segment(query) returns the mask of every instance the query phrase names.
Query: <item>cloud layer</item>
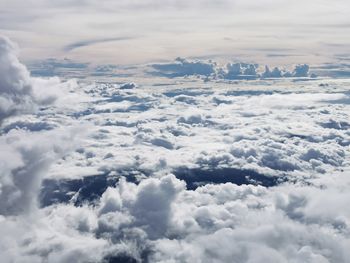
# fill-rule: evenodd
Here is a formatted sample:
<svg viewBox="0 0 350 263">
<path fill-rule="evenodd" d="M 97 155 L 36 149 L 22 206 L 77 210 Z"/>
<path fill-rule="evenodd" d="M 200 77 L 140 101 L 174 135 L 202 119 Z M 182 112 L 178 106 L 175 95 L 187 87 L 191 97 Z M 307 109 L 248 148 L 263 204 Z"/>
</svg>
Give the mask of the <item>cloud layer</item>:
<svg viewBox="0 0 350 263">
<path fill-rule="evenodd" d="M 1 75 L 5 76 L 1 95 L 16 107 L 16 98 L 21 102 L 28 98 L 32 106 L 40 107 L 37 111 L 17 109 L 16 114 L 5 114 L 0 127 L 0 257 L 3 262 L 192 262 L 235 262 L 239 263 L 264 262 L 330 262 L 345 263 L 349 257 L 350 236 L 349 187 L 350 103 L 347 79 L 309 79 L 303 82 L 284 77 L 280 70 L 267 71 L 279 77 L 271 80 L 259 79 L 252 81 L 215 81 L 207 82 L 194 78 L 156 78 L 135 84 L 131 78 L 128 83 L 78 83 L 72 80 L 63 82 L 56 78 L 46 79 L 32 78 L 13 54 L 13 45 L 7 40 L 3 40 Z M 179 60 L 174 65 L 158 66 L 159 70 L 174 71 L 183 75 L 203 75 L 206 79 L 217 74 L 227 74 L 233 78 L 260 74 L 254 64 L 230 64 L 220 72 L 210 63 Z M 304 78 L 308 66 L 297 66 L 292 75 Z"/>
<path fill-rule="evenodd" d="M 169 60 L 177 56 L 234 56 L 250 61 L 262 61 L 263 63 L 284 64 L 292 60 L 296 63 L 328 62 L 336 55 L 349 54 L 349 29 L 348 15 L 350 8 L 348 1 L 340 0 L 335 4 L 320 0 L 306 1 L 266 0 L 257 1 L 249 0 L 222 0 L 210 1 L 206 0 L 180 1 L 169 0 L 165 1 L 154 0 L 140 1 L 119 1 L 105 0 L 97 2 L 91 0 L 69 1 L 29 0 L 25 2 L 18 0 L 3 0 L 0 18 L 0 33 L 9 35 L 24 46 L 23 55 L 27 61 L 42 60 L 52 57 L 65 58 L 68 51 L 70 58 L 101 64 L 118 62 L 120 64 L 148 63 L 161 60 Z M 117 40 L 126 36 L 133 36 L 122 41 L 108 41 L 113 39 Z M 265 55 L 267 49 L 270 55 Z"/>
</svg>

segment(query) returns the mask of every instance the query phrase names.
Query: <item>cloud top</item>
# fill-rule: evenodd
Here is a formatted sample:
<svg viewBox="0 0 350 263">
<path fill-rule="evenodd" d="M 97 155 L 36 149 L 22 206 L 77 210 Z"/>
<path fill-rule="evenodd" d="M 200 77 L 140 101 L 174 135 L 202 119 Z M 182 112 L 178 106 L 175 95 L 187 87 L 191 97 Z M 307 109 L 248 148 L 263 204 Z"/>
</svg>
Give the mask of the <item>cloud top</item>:
<svg viewBox="0 0 350 263">
<path fill-rule="evenodd" d="M 280 69 L 276 67 L 271 71 L 268 65 L 265 66 L 265 71 L 262 71 L 258 64 L 252 63 L 236 62 L 238 63 L 228 63 L 223 67 L 211 60 L 207 61 L 203 61 L 197 60 L 193 61 L 181 58 L 177 58 L 174 63 L 154 64 L 150 66 L 157 70 L 148 73 L 159 76 L 172 78 L 174 77 L 197 76 L 202 76 L 213 79 L 240 80 L 265 79 L 268 78 L 302 78 L 315 77 L 315 75 L 309 73 L 309 65 L 305 64 L 301 65 L 296 65 L 292 72 Z"/>
<path fill-rule="evenodd" d="M 7 37 L 0 36 L 0 122 L 6 117 L 17 113 L 18 112 L 23 112 L 30 111 L 34 108 L 35 100 L 33 96 L 33 92 L 29 73 L 25 66 L 18 61 L 17 54 L 17 49 L 14 44 Z"/>
</svg>

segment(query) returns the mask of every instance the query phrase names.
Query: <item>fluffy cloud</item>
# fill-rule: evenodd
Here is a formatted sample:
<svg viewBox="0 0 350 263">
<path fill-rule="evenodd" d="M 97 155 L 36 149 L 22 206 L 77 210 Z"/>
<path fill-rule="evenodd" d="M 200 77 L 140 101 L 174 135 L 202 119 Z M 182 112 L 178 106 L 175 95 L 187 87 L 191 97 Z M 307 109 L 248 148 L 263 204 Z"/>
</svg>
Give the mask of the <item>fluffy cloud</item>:
<svg viewBox="0 0 350 263">
<path fill-rule="evenodd" d="M 38 106 L 49 106 L 60 95 L 64 95 L 71 85 L 76 86 L 67 82 L 63 85 L 58 79 L 32 79 L 27 70 L 17 59 L 15 45 L 3 36 L 0 40 L 0 56 L 1 60 L 0 73 L 1 78 L 0 85 L 1 112 L 0 161 L 0 220 L 3 227 L 1 232 L 2 238 L 0 239 L 1 257 L 4 262 L 40 261 L 45 253 L 46 245 L 40 242 L 44 240 L 39 240 L 40 246 L 36 247 L 26 246 L 24 250 L 15 243 L 21 240 L 27 244 L 31 243 L 35 244 L 37 238 L 33 231 L 39 230 L 38 236 L 47 237 L 48 232 L 40 232 L 40 224 L 44 224 L 38 202 L 38 194 L 41 188 L 41 183 L 49 169 L 50 165 L 58 160 L 74 147 L 74 134 L 81 131 L 75 127 L 55 128 L 60 125 L 49 125 L 49 120 L 45 119 L 40 122 L 32 122 L 31 119 L 37 120 L 38 116 L 32 114 Z M 74 258 L 73 253 L 80 257 L 76 252 L 72 251 L 71 256 L 67 254 L 67 258 Z M 53 257 L 48 260 L 52 262 L 61 261 Z M 46 107 L 49 112 L 50 107 Z"/>
<path fill-rule="evenodd" d="M 215 62 L 214 64 L 210 62 L 208 63 L 203 62 L 199 61 L 189 61 L 185 59 L 180 58 L 176 58 L 175 63 L 163 64 L 153 64 L 152 67 L 158 71 L 156 72 L 152 72 L 152 74 L 169 77 L 181 77 L 185 76 L 198 75 L 209 76 L 215 72 Z"/>
<path fill-rule="evenodd" d="M 100 241 L 96 246 L 96 257 L 107 260 L 166 262 L 216 262 L 229 262 L 233 259 L 239 262 L 346 262 L 348 255 L 349 214 L 346 209 L 348 179 L 342 169 L 349 169 L 347 160 L 349 140 L 346 123 L 339 111 L 339 104 L 347 98 L 342 85 L 337 86 L 334 94 L 320 92 L 319 81 L 309 82 L 309 91 L 305 92 L 303 85 L 286 79 L 274 88 L 274 93 L 262 82 L 253 87 L 219 87 L 209 90 L 199 82 L 192 88 L 183 89 L 178 87 L 157 88 L 156 92 L 140 86 L 136 89 L 124 89 L 119 85 L 100 85 L 85 87 L 88 93 L 98 98 L 89 105 L 90 110 L 79 118 L 94 121 L 97 126 L 91 132 L 91 138 L 84 143 L 84 149 L 70 156 L 72 162 L 79 162 L 80 168 L 96 167 L 109 172 L 107 178 L 126 177 L 111 184 L 100 197 L 80 207 L 62 204 L 45 207 L 47 211 L 55 211 L 54 216 L 61 218 L 68 229 L 74 229 L 78 241 L 79 235 Z M 68 159 L 55 168 L 70 170 Z M 87 249 L 78 250 L 88 258 L 94 258 Z M 178 167 L 188 167 L 187 176 L 182 176 Z M 90 179 L 97 189 L 99 184 L 96 176 Z M 245 174 L 243 181 L 245 185 L 239 185 L 238 176 Z M 70 250 L 65 247 L 56 254 L 66 253 Z M 71 199 L 84 197 L 78 193 Z M 272 184 L 266 183 L 267 178 L 274 180 Z M 233 250 L 228 244 L 236 244 Z M 341 104 L 346 110 L 348 104 Z M 69 209 L 69 217 L 64 210 Z M 343 125 L 328 124 L 337 122 Z M 198 183 L 193 187 L 189 183 Z"/>
<path fill-rule="evenodd" d="M 42 178 L 47 171 L 50 164 L 58 159 L 67 152 L 72 145 L 71 143 L 74 132 L 79 130 L 70 130 L 68 129 L 64 131 L 60 130 L 55 130 L 47 132 L 32 133 L 24 130 L 14 130 L 0 137 L 0 143 L 1 147 L 0 154 L 0 169 L 2 172 L 0 179 L 0 215 L 14 215 L 30 213 L 37 208 L 37 200 L 41 185 Z"/>
<path fill-rule="evenodd" d="M 267 66 L 265 66 L 265 70 L 263 74 L 262 75 L 263 78 L 279 78 L 283 76 L 285 74 L 277 67 L 276 67 L 271 71 L 269 67 Z"/>
<path fill-rule="evenodd" d="M 227 68 L 227 72 L 224 77 L 224 78 L 229 79 L 254 79 L 258 77 L 259 77 L 257 71 L 258 65 L 256 64 L 236 63 L 232 64 L 230 63 L 226 66 Z"/>
<path fill-rule="evenodd" d="M 11 124 L 2 130 L 5 134 L 0 137 L 0 143 L 1 147 L 0 154 L 0 168 L 1 172 L 0 183 L 0 215 L 8 215 L 26 213 L 30 212 L 36 205 L 37 194 L 40 188 L 41 180 L 44 171 L 47 171 L 49 163 L 54 161 L 57 157 L 60 147 L 51 142 L 50 137 L 55 138 L 54 133 L 42 135 L 33 135 L 28 131 L 18 131 L 14 130 L 10 133 L 11 128 Z M 4 37 L 0 37 L 0 121 L 9 116 L 32 112 L 38 104 L 45 104 L 51 102 L 51 97 L 46 95 L 39 97 L 34 95 L 33 82 L 25 66 L 20 63 L 17 58 L 15 45 L 11 41 Z M 45 125 L 34 126 L 34 130 L 38 130 L 45 129 Z M 14 127 L 26 126 L 26 122 L 18 122 Z M 43 144 L 37 144 L 39 140 Z"/>
<path fill-rule="evenodd" d="M 0 127 L 0 256 L 3 262 L 233 262 L 241 263 L 258 262 L 347 262 L 348 257 L 350 215 L 348 211 L 349 189 L 349 154 L 350 136 L 348 127 L 349 109 L 348 80 L 327 79 L 327 86 L 317 79 L 301 83 L 285 78 L 277 80 L 257 80 L 253 82 L 216 82 L 204 83 L 200 80 L 153 78 L 137 85 L 132 82 L 126 84 L 100 83 L 77 85 L 75 81 L 62 82 L 58 79 L 33 79 L 29 77 L 29 92 L 32 103 L 49 106 L 21 115 L 22 110 L 3 121 Z M 231 72 L 233 77 L 258 74 L 255 65 L 239 63 L 225 68 L 224 73 Z M 200 73 L 203 66 L 180 60 L 180 69 L 192 66 Z M 304 75 L 306 67 L 302 66 L 294 73 Z M 50 104 L 48 97 L 56 97 L 56 104 Z"/>
<path fill-rule="evenodd" d="M 239 186 L 232 184 L 208 185 L 201 187 L 194 191 L 186 191 L 183 183 L 170 174 L 158 179 L 153 178 L 144 180 L 138 185 L 121 181 L 116 188 L 108 188 L 97 205 L 77 207 L 69 205 L 61 205 L 46 208 L 41 214 L 40 225 L 32 222 L 24 237 L 17 236 L 18 246 L 10 250 L 7 244 L 2 252 L 3 256 L 17 250 L 13 258 L 25 260 L 41 260 L 46 259 L 50 262 L 69 262 L 74 259 L 80 262 L 108 259 L 130 260 L 160 262 L 175 261 L 228 262 L 233 259 L 237 262 L 264 262 L 268 260 L 274 262 L 346 262 L 349 255 L 347 248 L 349 244 L 348 233 L 349 214 L 344 209 L 349 194 L 344 186 L 350 184 L 345 175 L 338 174 L 333 182 L 327 184 L 327 189 L 302 185 L 292 187 L 288 184 L 269 189 L 259 186 Z M 4 222 L 8 227 L 15 222 L 8 220 Z M 325 204 L 332 209 L 319 209 Z M 21 230 L 10 229 L 12 235 Z M 34 235 L 40 226 L 41 235 Z M 7 229 L 0 230 L 8 237 Z M 31 240 L 30 246 L 24 239 Z"/>
<path fill-rule="evenodd" d="M 23 113 L 32 113 L 42 106 L 47 106 L 53 104 L 58 99 L 62 99 L 65 95 L 71 98 L 75 95 L 68 94 L 73 86 L 77 85 L 74 81 L 62 82 L 57 78 L 43 79 L 31 77 L 29 72 L 25 66 L 18 61 L 17 54 L 17 48 L 15 44 L 11 42 L 7 37 L 0 36 L 0 119 L 1 123 L 5 118 Z"/>
<path fill-rule="evenodd" d="M 206 77 L 206 80 L 213 79 L 240 80 L 251 80 L 263 78 L 263 79 L 270 78 L 285 78 L 294 77 L 296 78 L 315 77 L 315 74 L 309 75 L 309 65 L 296 65 L 293 72 L 282 70 L 276 67 L 271 71 L 269 67 L 265 65 L 265 71 L 261 72 L 258 64 L 246 63 L 241 62 L 235 63 L 229 63 L 224 67 L 219 66 L 218 64 L 210 60 L 209 62 L 195 61 L 190 61 L 185 59 L 177 58 L 175 63 L 163 64 L 153 64 L 152 67 L 158 71 L 154 72 L 148 72 L 153 75 L 173 78 L 173 77 L 196 76 L 202 76 Z"/>
<path fill-rule="evenodd" d="M 0 122 L 6 117 L 17 113 L 18 112 L 27 112 L 33 110 L 35 102 L 33 96 L 29 72 L 27 71 L 26 67 L 19 62 L 16 55 L 16 47 L 11 41 L 4 37 L 0 36 L 0 106 Z"/>
</svg>

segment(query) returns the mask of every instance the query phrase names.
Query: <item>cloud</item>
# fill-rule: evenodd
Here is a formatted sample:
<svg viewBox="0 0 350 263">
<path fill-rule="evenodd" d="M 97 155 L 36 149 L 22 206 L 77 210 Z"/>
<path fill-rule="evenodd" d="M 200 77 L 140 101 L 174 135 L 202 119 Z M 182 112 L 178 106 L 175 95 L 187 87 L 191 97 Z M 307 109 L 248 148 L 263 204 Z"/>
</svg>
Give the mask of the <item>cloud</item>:
<svg viewBox="0 0 350 263">
<path fill-rule="evenodd" d="M 264 262 L 268 260 L 274 262 L 302 261 L 319 262 L 345 262 L 348 256 L 347 219 L 346 201 L 349 195 L 341 185 L 349 183 L 345 175 L 339 175 L 326 189 L 303 185 L 299 186 L 283 185 L 269 189 L 259 186 L 246 185 L 238 186 L 233 184 L 207 185 L 192 191 L 185 190 L 183 183 L 170 174 L 161 178 L 151 178 L 143 180 L 139 185 L 122 181 L 115 187 L 107 189 L 96 206 L 86 206 L 76 207 L 69 205 L 62 205 L 47 207 L 39 224 L 32 223 L 30 231 L 26 230 L 26 235 L 31 241 L 30 247 L 32 252 L 12 255 L 17 259 L 47 259 L 51 262 L 70 262 L 73 258 L 82 262 L 89 260 L 101 261 L 110 258 L 124 258 L 124 260 L 149 261 L 155 262 L 200 260 L 204 262 L 219 261 L 226 262 L 233 258 L 240 262 Z M 5 249 L 1 254 L 29 250 L 22 241 L 11 250 Z M 331 209 L 319 209 L 320 204 L 327 204 Z M 40 226 L 41 236 L 34 236 L 33 231 L 37 231 Z M 12 223 L 10 219 L 5 222 L 7 227 Z M 237 245 L 232 249 L 232 243 Z M 23 231 L 20 227 L 17 231 Z"/>
<path fill-rule="evenodd" d="M 133 89 L 122 89 L 120 84 L 101 84 L 85 87 L 86 91 L 97 99 L 89 103 L 90 114 L 80 116 L 94 121 L 96 127 L 90 130 L 92 136 L 82 144 L 82 149 L 70 156 L 58 168 L 68 170 L 67 166 L 76 162 L 81 166 L 95 166 L 108 173 L 85 179 L 85 187 L 78 187 L 65 204 L 54 204 L 42 208 L 51 215 L 41 219 L 59 227 L 61 236 L 57 237 L 51 230 L 44 230 L 54 236 L 62 249 L 50 248 L 49 257 L 61 257 L 72 251 L 62 242 L 74 232 L 74 241 L 70 244 L 87 259 L 99 261 L 105 260 L 144 261 L 158 262 L 175 261 L 191 262 L 197 260 L 208 262 L 216 260 L 224 262 L 234 258 L 239 262 L 286 262 L 290 261 L 299 262 L 346 262 L 348 239 L 348 213 L 346 208 L 348 178 L 340 169 L 347 169 L 346 155 L 348 151 L 345 145 L 349 138 L 346 129 L 341 129 L 336 125 L 328 125 L 330 116 L 336 117 L 338 123 L 345 123 L 336 112 L 338 107 L 335 102 L 347 95 L 337 90 L 336 94 L 320 93 L 317 79 L 309 84 L 314 93 L 305 92 L 302 85 L 284 78 L 280 88 L 267 86 L 263 80 L 255 86 L 232 91 L 232 85 L 225 88 L 214 83 L 215 88 L 208 91 L 202 82 L 195 82 L 195 88 L 182 89 L 177 86 L 157 87 L 157 92 L 150 92 L 141 85 Z M 128 110 L 115 112 L 98 111 L 93 109 L 121 107 L 126 103 Z M 52 189 L 64 192 L 64 185 L 73 184 L 67 190 L 67 196 L 78 181 L 67 179 L 61 188 Z M 79 247 L 80 240 L 85 241 L 87 237 L 95 253 L 90 253 L 90 248 Z M 171 143 L 172 147 L 159 147 L 163 143 L 154 143 L 160 138 Z M 225 103 L 217 104 L 212 98 L 225 98 Z M 143 103 L 149 104 L 147 108 L 131 107 Z M 79 204 L 73 206 L 75 198 L 81 198 Z M 327 204 L 328 209 L 320 209 L 321 204 Z M 110 158 L 104 159 L 107 153 L 113 153 Z M 97 194 L 91 201 L 89 194 Z M 234 249 L 226 244 L 236 244 Z"/>
<path fill-rule="evenodd" d="M 30 72 L 33 77 L 45 78 L 50 77 L 59 77 L 66 80 L 73 79 L 86 79 L 102 77 L 129 77 L 135 74 L 138 68 L 128 67 L 124 67 L 112 64 L 93 65 L 93 64 L 81 62 L 66 58 L 62 59 L 48 58 L 50 59 L 31 61 L 30 63 L 26 63 Z"/>
<path fill-rule="evenodd" d="M 220 73 L 214 62 L 198 62 L 179 60 L 169 67 L 177 72 L 205 72 L 202 68 L 214 70 L 209 83 L 196 78 L 189 79 L 139 78 L 137 86 L 128 78 L 126 83 L 88 83 L 71 80 L 62 83 L 58 78 L 42 79 L 29 77 L 30 93 L 33 103 L 40 106 L 39 111 L 20 111 L 3 120 L 0 130 L 0 256 L 3 262 L 197 262 L 230 262 L 235 259 L 239 263 L 262 262 L 346 262 L 349 257 L 349 176 L 349 105 L 347 80 L 327 79 L 327 85 L 321 85 L 325 80 L 311 79 L 305 83 L 286 78 L 275 80 L 257 79 L 253 82 L 216 80 L 213 75 Z M 229 72 L 233 78 L 245 75 L 261 74 L 254 64 L 235 63 L 222 69 L 224 74 Z M 307 67 L 301 65 L 294 74 L 304 75 Z M 12 92 L 18 79 L 14 77 L 8 93 Z M 17 96 L 25 96 L 20 88 Z M 6 59 L 9 66 L 13 60 Z"/>
<path fill-rule="evenodd" d="M 267 64 L 265 67 L 265 71 L 261 72 L 258 64 L 240 62 L 234 63 L 229 63 L 224 67 L 222 67 L 217 63 L 211 60 L 207 62 L 203 61 L 190 61 L 185 59 L 177 58 L 175 63 L 161 64 L 154 64 L 150 66 L 158 71 L 148 72 L 148 74 L 172 78 L 177 77 L 200 76 L 205 77 L 205 81 L 221 79 L 228 80 L 253 80 L 263 78 L 286 78 L 290 77 L 299 78 L 316 77 L 316 74 L 309 74 L 309 65 L 304 64 L 302 65 L 296 65 L 292 73 L 285 70 L 280 70 L 277 66 L 271 71 Z"/>
<path fill-rule="evenodd" d="M 78 46 L 85 46 L 89 42 L 115 35 L 116 27 L 121 34 L 142 35 L 138 41 L 129 41 L 104 44 L 105 48 L 84 48 L 72 55 L 88 58 L 94 63 L 109 63 L 116 60 L 125 64 L 131 63 L 149 63 L 157 59 L 170 59 L 174 56 L 205 56 L 214 51 L 227 56 L 244 54 L 249 56 L 249 60 L 256 60 L 261 54 L 261 50 L 279 50 L 284 46 L 290 46 L 299 51 L 296 55 L 303 54 L 307 62 L 322 61 L 338 52 L 346 52 L 347 43 L 342 37 L 346 28 L 347 14 L 350 5 L 344 0 L 338 0 L 337 6 L 320 0 L 316 0 L 305 4 L 300 1 L 286 1 L 266 0 L 262 1 L 222 0 L 213 2 L 205 0 L 185 1 L 160 1 L 156 0 L 138 1 L 115 1 L 107 0 L 97 3 L 93 1 L 51 1 L 43 0 L 37 1 L 29 0 L 24 3 L 18 0 L 6 1 L 6 7 L 2 11 L 0 17 L 3 33 L 10 29 L 12 36 L 25 45 L 24 55 L 26 60 L 41 59 L 64 56 L 62 51 L 64 47 L 68 49 Z M 325 22 L 321 17 L 324 12 L 330 12 L 330 19 Z M 328 48 L 321 43 L 333 43 L 339 46 L 335 49 Z M 225 41 L 224 37 L 236 40 L 234 46 Z M 320 28 L 326 29 L 326 33 L 319 37 Z M 296 15 L 300 16 L 299 20 L 291 24 Z M 270 61 L 279 61 L 283 58 L 269 58 Z M 302 63 L 304 58 L 296 58 L 298 63 Z M 112 50 L 123 50 L 123 52 L 112 52 Z M 318 21 L 309 22 L 311 17 Z M 287 16 L 284 10 L 290 10 Z M 188 35 L 188 31 L 197 33 Z"/>
<path fill-rule="evenodd" d="M 269 67 L 267 66 L 265 66 L 265 70 L 263 74 L 262 73 L 262 78 L 281 78 L 283 76 L 283 72 L 277 67 L 276 67 L 271 71 Z"/>
<path fill-rule="evenodd" d="M 40 77 L 47 77 L 60 76 L 65 77 L 62 75 L 66 75 L 69 71 L 76 73 L 88 70 L 89 63 L 80 63 L 67 59 L 60 60 L 51 58 L 46 60 L 33 62 L 28 65 L 29 68 L 32 75 Z"/>
<path fill-rule="evenodd" d="M 344 79 L 350 76 L 350 64 L 345 62 L 346 63 L 342 62 L 342 60 L 346 61 L 347 57 L 346 53 L 345 55 L 338 56 L 336 59 L 340 61 L 339 63 L 327 63 L 319 65 L 315 65 L 311 67 L 313 71 L 314 72 L 318 75 L 320 76 L 324 76 L 334 78 L 342 78 Z"/>
<path fill-rule="evenodd" d="M 233 64 L 230 63 L 226 65 L 227 71 L 227 72 L 223 77 L 223 78 L 232 80 L 233 79 L 255 79 L 260 76 L 257 73 L 258 64 L 235 63 Z"/>
<path fill-rule="evenodd" d="M 0 110 L 0 122 L 7 117 L 15 114 L 18 112 L 27 112 L 32 111 L 35 107 L 35 101 L 33 94 L 29 73 L 24 65 L 19 62 L 16 55 L 17 51 L 15 45 L 7 38 L 0 36 Z"/>
<path fill-rule="evenodd" d="M 305 64 L 303 65 L 297 65 L 294 70 L 293 75 L 295 77 L 308 77 L 309 67 L 309 66 Z"/>
<path fill-rule="evenodd" d="M 69 89 L 73 86 L 77 84 L 72 81 L 62 82 L 60 79 L 56 78 L 43 79 L 31 77 L 29 72 L 25 66 L 21 64 L 17 57 L 17 49 L 15 44 L 11 42 L 8 38 L 0 36 L 0 59 L 1 63 L 0 68 L 0 123 L 6 118 L 20 114 L 27 113 L 32 113 L 38 110 L 38 108 L 50 105 L 65 96 L 72 97 L 69 93 Z"/>
<path fill-rule="evenodd" d="M 69 52 L 74 50 L 80 48 L 84 47 L 101 43 L 111 42 L 127 40 L 134 39 L 134 37 L 115 37 L 113 38 L 94 39 L 89 40 L 85 40 L 76 42 L 65 46 L 63 49 L 65 52 Z"/>
<path fill-rule="evenodd" d="M 0 57 L 1 61 L 0 70 L 0 74 L 1 78 L 0 83 L 0 121 L 4 122 L 5 118 L 12 117 L 13 122 L 7 118 L 5 123 L 0 123 L 1 132 L 0 141 L 1 149 L 0 153 L 1 157 L 0 168 L 2 172 L 0 179 L 0 214 L 5 216 L 10 215 L 26 214 L 32 212 L 37 206 L 37 196 L 41 186 L 41 181 L 50 164 L 58 159 L 69 148 L 69 144 L 61 143 L 65 140 L 70 141 L 71 135 L 71 127 L 65 130 L 55 129 L 58 125 L 47 120 L 31 122 L 32 119 L 37 120 L 35 116 L 31 116 L 20 118 L 20 114 L 34 114 L 37 108 L 46 106 L 51 106 L 54 101 L 66 101 L 70 97 L 66 92 L 72 83 L 68 82 L 64 83 L 55 78 L 49 79 L 39 79 L 31 78 L 25 66 L 20 63 L 17 58 L 15 44 L 5 37 L 0 37 Z M 58 99 L 58 97 L 64 97 L 65 94 L 68 98 Z M 41 144 L 37 144 L 40 140 Z"/>
<path fill-rule="evenodd" d="M 151 75 L 152 74 L 169 77 L 171 78 L 176 77 L 181 77 L 185 76 L 198 75 L 209 76 L 215 72 L 215 64 L 208 62 L 210 63 L 208 63 L 197 61 L 192 62 L 185 59 L 180 58 L 176 58 L 175 63 L 163 64 L 154 64 L 150 66 L 157 70 L 156 72 L 151 72 Z"/>
<path fill-rule="evenodd" d="M 288 71 L 279 69 L 280 68 L 276 67 L 271 71 L 269 67 L 265 65 L 265 70 L 262 74 L 262 78 L 281 78 L 285 77 L 304 78 L 312 77 L 313 78 L 317 77 L 315 73 L 311 74 L 309 72 L 310 66 L 306 64 L 302 64 L 304 65 L 296 65 L 292 73 Z"/>
</svg>

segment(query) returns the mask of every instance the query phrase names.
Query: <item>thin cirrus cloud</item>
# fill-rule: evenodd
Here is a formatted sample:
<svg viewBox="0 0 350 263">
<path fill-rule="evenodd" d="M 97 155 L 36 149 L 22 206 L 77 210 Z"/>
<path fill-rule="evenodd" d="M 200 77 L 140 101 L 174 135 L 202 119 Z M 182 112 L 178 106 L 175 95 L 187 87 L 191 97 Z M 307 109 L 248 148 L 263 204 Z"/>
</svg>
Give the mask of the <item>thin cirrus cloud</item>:
<svg viewBox="0 0 350 263">
<path fill-rule="evenodd" d="M 69 52 L 79 48 L 85 47 L 97 44 L 109 42 L 121 41 L 133 39 L 136 37 L 115 37 L 113 38 L 108 38 L 98 39 L 86 40 L 80 41 L 66 45 L 63 49 L 64 51 Z"/>
<path fill-rule="evenodd" d="M 339 0 L 334 3 L 322 0 L 308 1 L 277 1 L 273 0 L 253 1 L 232 0 L 212 1 L 202 0 L 190 1 L 159 1 L 155 0 L 139 1 L 46 1 L 23 1 L 16 0 L 0 3 L 0 21 L 4 21 L 0 26 L 0 32 L 9 36 L 15 40 L 24 48 L 21 55 L 24 60 L 29 61 L 51 57 L 65 57 L 64 52 L 75 50 L 82 47 L 90 47 L 70 55 L 69 58 L 90 62 L 128 64 L 141 63 L 178 57 L 200 56 L 216 54 L 225 56 L 230 55 L 234 56 L 243 55 L 257 62 L 262 55 L 269 61 L 294 59 L 290 63 L 308 63 L 323 60 L 327 57 L 334 57 L 335 52 L 342 53 L 349 53 L 348 15 L 350 7 L 348 1 Z M 297 56 L 291 58 L 267 57 L 261 49 L 278 50 L 282 48 L 297 50 L 296 54 L 307 54 L 303 57 Z M 321 43 L 334 43 L 343 45 L 335 51 Z M 133 38 L 111 39 L 115 36 L 139 35 L 136 42 Z M 104 50 L 91 45 L 104 42 Z M 225 41 L 225 37 L 236 40 L 231 42 Z"/>
</svg>

